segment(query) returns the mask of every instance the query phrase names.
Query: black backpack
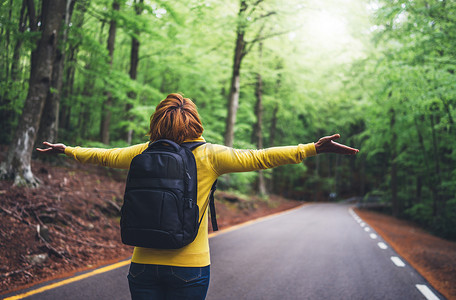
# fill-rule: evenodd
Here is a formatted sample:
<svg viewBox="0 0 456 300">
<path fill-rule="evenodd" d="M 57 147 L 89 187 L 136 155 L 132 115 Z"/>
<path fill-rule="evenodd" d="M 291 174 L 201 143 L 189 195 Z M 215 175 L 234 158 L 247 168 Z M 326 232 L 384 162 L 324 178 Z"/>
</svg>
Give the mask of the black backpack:
<svg viewBox="0 0 456 300">
<path fill-rule="evenodd" d="M 124 200 L 121 210 L 121 237 L 124 244 L 148 248 L 169 249 L 177 249 L 189 244 L 196 238 L 204 213 L 199 219 L 199 208 L 197 204 L 197 172 L 195 159 L 192 150 L 205 143 L 201 142 L 184 143 L 179 145 L 172 141 L 163 139 L 150 144 L 145 151 L 133 158 L 130 167 L 127 179 Z M 211 211 L 211 219 L 214 232 L 218 230 L 216 220 L 213 194 L 216 186 L 216 180 L 211 188 L 209 204 Z"/>
</svg>

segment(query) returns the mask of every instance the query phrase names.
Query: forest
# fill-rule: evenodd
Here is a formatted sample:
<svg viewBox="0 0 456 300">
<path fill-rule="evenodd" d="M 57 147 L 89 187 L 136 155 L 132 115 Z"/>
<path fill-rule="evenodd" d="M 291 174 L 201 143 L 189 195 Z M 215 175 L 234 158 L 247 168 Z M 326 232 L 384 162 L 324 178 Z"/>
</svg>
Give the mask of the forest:
<svg viewBox="0 0 456 300">
<path fill-rule="evenodd" d="M 37 186 L 41 183 L 29 166 L 38 156 L 34 149 L 45 141 L 92 147 L 122 147 L 147 141 L 149 119 L 156 105 L 170 93 L 178 92 L 192 99 L 198 107 L 205 129 L 203 135 L 208 142 L 249 149 L 314 142 L 322 136 L 340 132 L 342 142 L 361 150 L 355 157 L 330 155 L 318 156 L 296 166 L 286 166 L 261 172 L 238 174 L 220 180 L 220 188 L 241 193 L 265 195 L 271 193 L 306 201 L 336 201 L 357 197 L 363 202 L 379 204 L 395 216 L 415 221 L 434 233 L 446 238 L 456 239 L 456 74 L 456 0 L 240 0 L 232 1 L 210 0 L 169 1 L 129 0 L 3 0 L 0 4 L 0 143 L 7 152 L 0 168 L 1 179 L 13 180 L 16 185 Z"/>
</svg>

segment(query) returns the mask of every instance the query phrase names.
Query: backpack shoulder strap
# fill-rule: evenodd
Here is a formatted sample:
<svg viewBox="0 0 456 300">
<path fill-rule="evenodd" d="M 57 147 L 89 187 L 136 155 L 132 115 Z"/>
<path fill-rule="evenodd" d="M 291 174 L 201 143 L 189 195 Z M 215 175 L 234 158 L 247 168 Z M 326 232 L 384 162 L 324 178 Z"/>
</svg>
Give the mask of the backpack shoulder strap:
<svg viewBox="0 0 456 300">
<path fill-rule="evenodd" d="M 203 211 L 203 213 L 199 222 L 198 227 L 199 227 L 202 221 L 207 208 L 207 206 L 209 206 L 211 219 L 212 227 L 213 231 L 218 231 L 218 226 L 216 218 L 215 204 L 214 197 L 214 193 L 216 189 L 216 185 L 217 181 L 216 179 L 211 188 L 211 190 L 208 198 L 209 198 L 208 202 L 205 207 Z"/>
<path fill-rule="evenodd" d="M 184 142 L 186 143 L 182 143 L 181 146 L 187 148 L 191 150 L 193 150 L 198 147 L 206 143 L 204 142 Z"/>
<path fill-rule="evenodd" d="M 214 199 L 214 195 L 216 188 L 217 181 L 216 179 L 212 186 L 209 198 L 210 198 L 209 202 L 209 206 L 211 215 L 211 220 L 213 231 L 218 231 L 218 226 L 216 216 L 215 203 Z"/>
<path fill-rule="evenodd" d="M 205 208 L 204 207 L 203 213 L 199 222 L 198 226 L 198 228 L 201 223 L 203 218 L 206 211 L 207 205 L 209 205 L 211 220 L 213 231 L 218 231 L 218 226 L 216 218 L 215 204 L 214 197 L 214 193 L 216 189 L 216 185 L 217 181 L 216 179 L 211 188 L 211 190 L 209 196 L 209 201 Z M 193 150 L 198 147 L 206 143 L 204 142 L 185 142 L 187 143 L 183 143 L 180 145 L 191 150 Z"/>
<path fill-rule="evenodd" d="M 148 151 L 154 148 L 160 149 L 161 148 L 167 149 L 171 149 L 177 152 L 179 151 L 180 147 L 181 146 L 172 141 L 167 139 L 161 139 L 153 142 L 149 142 L 148 146 L 143 152 L 143 153 Z"/>
</svg>

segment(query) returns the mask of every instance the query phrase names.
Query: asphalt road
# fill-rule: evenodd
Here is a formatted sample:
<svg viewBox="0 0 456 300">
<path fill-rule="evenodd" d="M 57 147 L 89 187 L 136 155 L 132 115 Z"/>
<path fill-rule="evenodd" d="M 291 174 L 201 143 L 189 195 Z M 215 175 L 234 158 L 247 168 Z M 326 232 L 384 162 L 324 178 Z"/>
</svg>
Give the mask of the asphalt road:
<svg viewBox="0 0 456 300">
<path fill-rule="evenodd" d="M 428 299 L 444 299 L 413 269 L 402 259 L 370 228 L 349 211 L 349 206 L 336 204 L 311 204 L 289 212 L 261 220 L 231 231 L 221 233 L 210 239 L 211 255 L 211 280 L 207 300 L 244 299 L 384 299 L 427 299 L 419 289 L 429 290 Z M 24 298 L 27 299 L 129 299 L 128 285 L 126 278 L 128 267 L 126 266 Z M 406 264 L 401 266 L 400 261 Z"/>
</svg>

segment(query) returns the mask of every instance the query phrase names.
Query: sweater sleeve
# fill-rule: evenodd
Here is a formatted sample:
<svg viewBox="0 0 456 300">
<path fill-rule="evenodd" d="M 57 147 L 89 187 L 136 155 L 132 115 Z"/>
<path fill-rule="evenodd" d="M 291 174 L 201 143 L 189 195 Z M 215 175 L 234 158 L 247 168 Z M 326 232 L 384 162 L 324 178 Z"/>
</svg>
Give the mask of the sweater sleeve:
<svg viewBox="0 0 456 300">
<path fill-rule="evenodd" d="M 317 155 L 314 143 L 307 144 L 300 144 L 296 146 L 275 147 L 259 150 L 243 150 L 235 149 L 219 145 L 213 145 L 212 157 L 212 164 L 215 172 L 219 175 L 235 172 L 244 172 L 271 168 L 288 164 L 297 164 L 307 157 L 313 156 Z"/>
<path fill-rule="evenodd" d="M 83 163 L 87 163 L 110 167 L 113 168 L 125 169 L 129 169 L 132 159 L 137 155 L 144 151 L 147 147 L 149 143 L 145 143 L 123 148 L 104 149 L 98 148 L 67 147 L 66 146 L 65 153 L 66 155 L 73 158 L 79 162 Z"/>
</svg>

